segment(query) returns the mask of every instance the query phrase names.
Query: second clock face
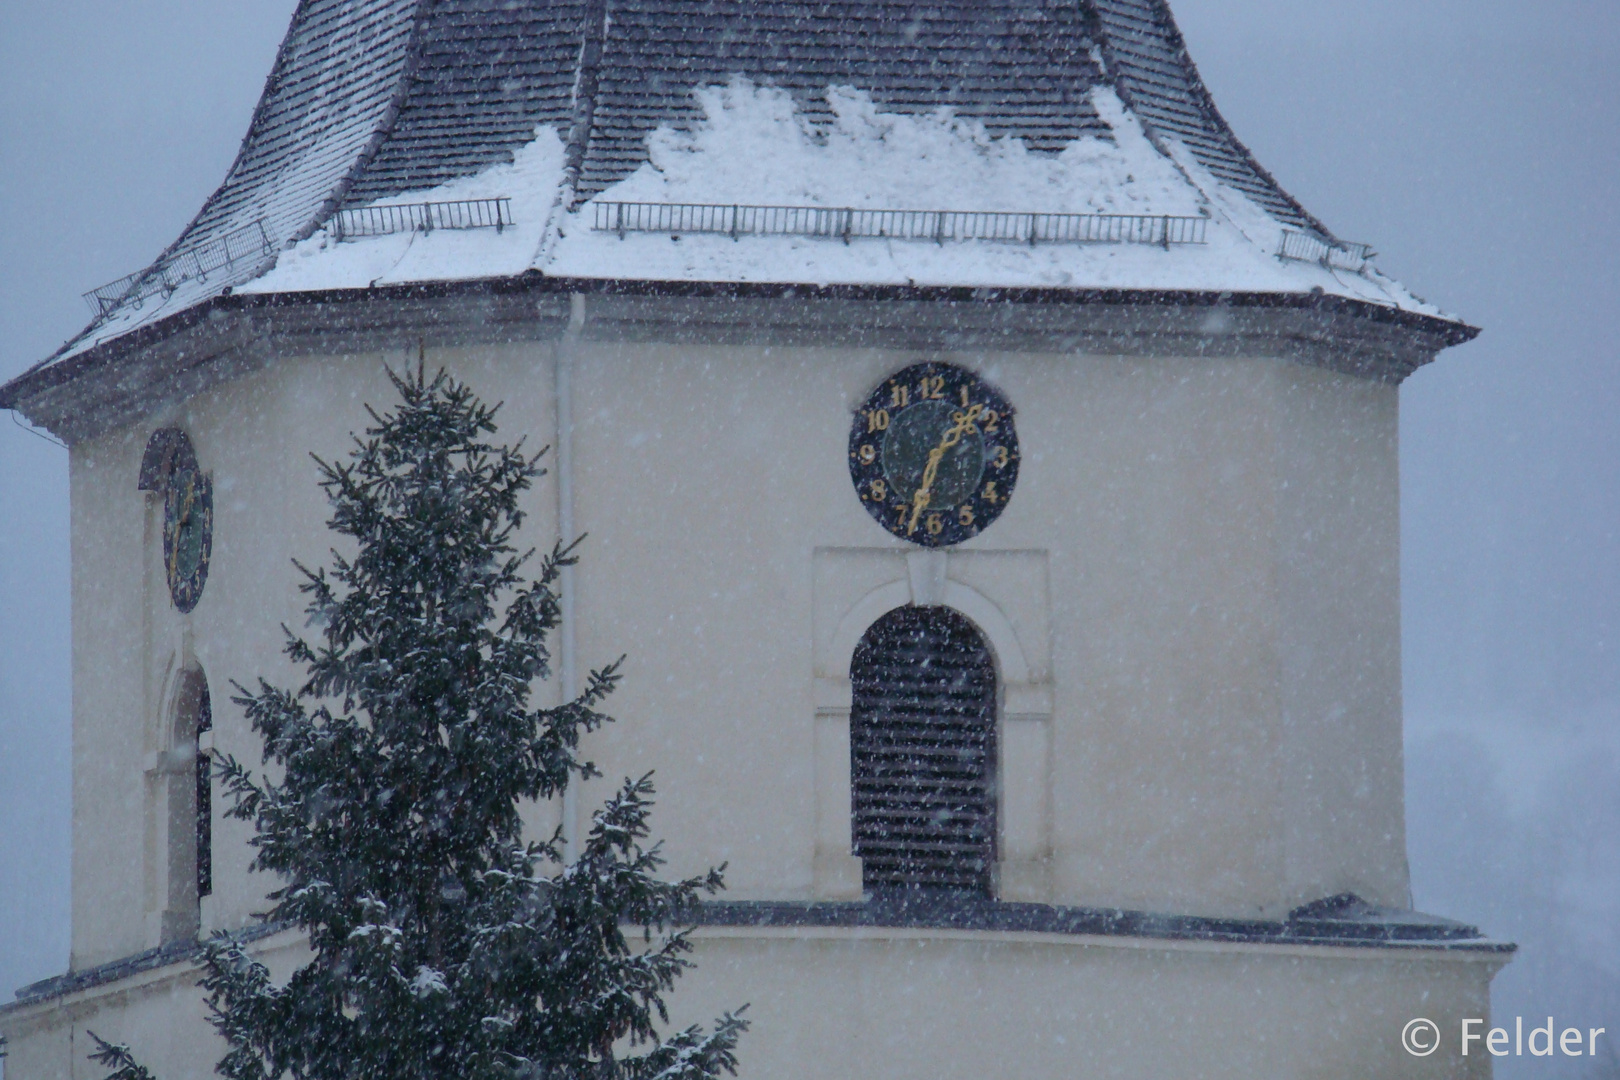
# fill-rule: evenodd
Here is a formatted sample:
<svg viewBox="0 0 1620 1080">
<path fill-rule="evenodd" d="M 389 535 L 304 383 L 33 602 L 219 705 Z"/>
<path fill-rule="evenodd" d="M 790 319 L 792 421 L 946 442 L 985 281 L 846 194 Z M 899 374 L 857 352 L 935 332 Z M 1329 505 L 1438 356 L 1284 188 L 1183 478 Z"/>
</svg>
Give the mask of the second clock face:
<svg viewBox="0 0 1620 1080">
<path fill-rule="evenodd" d="M 1010 405 L 1002 395 L 971 372 L 945 363 L 922 363 L 903 369 L 880 384 L 856 413 L 849 443 L 851 477 L 861 501 L 873 518 L 896 536 L 928 547 L 956 544 L 984 530 L 1001 512 L 1016 486 L 1020 454 Z"/>
<path fill-rule="evenodd" d="M 196 606 L 206 581 L 212 544 L 212 489 L 209 477 L 196 468 L 193 461 L 173 467 L 167 481 L 163 532 L 165 567 L 172 600 L 179 611 L 188 613 Z"/>
</svg>

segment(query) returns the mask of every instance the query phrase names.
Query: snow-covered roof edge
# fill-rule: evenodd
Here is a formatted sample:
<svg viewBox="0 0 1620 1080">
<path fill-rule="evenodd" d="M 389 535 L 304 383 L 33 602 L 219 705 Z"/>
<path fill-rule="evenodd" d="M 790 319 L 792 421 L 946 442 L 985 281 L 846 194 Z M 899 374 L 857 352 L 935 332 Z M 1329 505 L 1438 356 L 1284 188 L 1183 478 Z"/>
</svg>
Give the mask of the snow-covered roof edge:
<svg viewBox="0 0 1620 1080">
<path fill-rule="evenodd" d="M 446 345 L 546 340 L 564 331 L 574 293 L 585 296 L 599 333 L 618 323 L 640 339 L 660 324 L 683 339 L 776 341 L 777 327 L 797 343 L 953 349 L 1020 348 L 1105 352 L 1176 349 L 1188 356 L 1278 356 L 1396 385 L 1445 348 L 1470 340 L 1478 331 L 1458 323 L 1333 295 L 1080 289 L 840 285 L 816 286 L 729 282 L 572 279 L 530 273 L 511 278 L 415 283 L 364 288 L 217 296 L 0 387 L 0 407 L 14 409 L 71 444 L 136 421 L 158 406 L 259 367 L 286 350 L 349 352 Z"/>
<path fill-rule="evenodd" d="M 689 127 L 698 113 L 693 90 L 742 74 L 813 104 L 839 83 L 868 89 L 882 108 L 913 114 L 945 104 L 994 133 L 1049 150 L 1107 130 L 1090 103 L 1091 91 L 1106 84 L 1118 92 L 1148 136 L 1172 155 L 1178 146 L 1203 168 L 1285 224 L 1333 237 L 1262 169 L 1220 116 L 1190 59 L 1165 0 L 1072 0 L 1079 19 L 1065 17 L 1062 2 L 1036 7 L 1010 0 L 944 0 L 921 31 L 908 6 L 887 0 L 814 5 L 793 0 L 733 0 L 692 8 L 675 0 L 566 0 L 513 7 L 501 0 L 301 0 L 241 149 L 225 181 L 164 257 L 171 257 L 262 222 L 275 254 L 316 232 L 339 207 L 382 201 L 509 162 L 539 127 L 567 128 L 566 161 L 578 169 L 578 196 L 599 194 L 644 166 L 655 125 Z M 96 322 L 39 368 L 97 346 L 208 298 L 265 269 L 261 258 L 240 272 L 184 281 L 162 301 Z M 930 88 L 927 75 L 950 50 L 960 62 L 951 79 Z"/>
</svg>

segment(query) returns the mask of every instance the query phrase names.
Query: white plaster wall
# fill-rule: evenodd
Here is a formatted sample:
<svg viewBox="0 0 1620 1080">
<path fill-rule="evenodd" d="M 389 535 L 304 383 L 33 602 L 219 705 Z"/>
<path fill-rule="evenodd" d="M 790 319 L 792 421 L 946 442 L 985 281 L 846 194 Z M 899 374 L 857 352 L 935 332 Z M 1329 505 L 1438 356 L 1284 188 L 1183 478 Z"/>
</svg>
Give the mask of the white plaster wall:
<svg viewBox="0 0 1620 1080">
<path fill-rule="evenodd" d="M 842 1079 L 877 1075 L 889 1080 L 981 1080 L 987 1076 L 1120 1078 L 1196 1076 L 1237 1080 L 1387 1077 L 1481 1080 L 1490 1076 L 1490 1060 L 1476 1044 L 1467 1059 L 1458 1054 L 1461 1018 L 1488 1017 L 1488 980 L 1502 960 L 1489 954 L 1248 945 L 916 930 L 704 930 L 695 934 L 694 963 L 672 997 L 671 1031 L 747 1004 L 752 1027 L 739 1045 L 740 1078 Z M 191 968 L 176 967 L 6 1017 L 0 1025 L 11 1037 L 10 1080 L 95 1080 L 102 1072 L 86 1059 L 87 1029 L 130 1046 L 163 1080 L 205 1080 L 224 1046 L 206 1023 Z M 1400 1046 L 1401 1029 L 1419 1015 L 1440 1026 L 1442 1048 L 1429 1058 L 1412 1058 Z M 278 979 L 304 954 L 282 946 L 267 956 Z"/>
<path fill-rule="evenodd" d="M 1380 1077 L 1478 1080 L 1491 1076 L 1488 1057 L 1459 1055 L 1460 1019 L 1488 1016 L 1488 981 L 1500 961 L 1475 955 L 1267 947 L 919 931 L 708 931 L 700 932 L 695 967 L 676 992 L 673 1024 L 703 1023 L 748 1001 L 753 1025 L 740 1048 L 741 1076 L 829 1080 L 881 1074 L 886 1080 L 974 1080 L 999 1076 L 1119 1078 L 1198 1076 L 1233 1080 Z M 1402 1026 L 1419 1015 L 1434 1020 L 1442 1032 L 1442 1048 L 1430 1058 L 1413 1058 L 1400 1047 Z"/>
<path fill-rule="evenodd" d="M 1405 844 L 1399 593 L 1399 506 L 1397 393 L 1394 387 L 1311 368 L 1279 367 L 1278 437 L 1279 513 L 1275 546 L 1279 587 L 1279 644 L 1282 702 L 1276 766 L 1282 786 L 1281 825 L 1289 890 L 1300 900 L 1352 891 L 1375 903 L 1399 907 L 1410 904 Z"/>
<path fill-rule="evenodd" d="M 209 1022 L 203 991 L 198 987 L 199 967 L 186 963 L 164 966 L 34 1006 L 14 1007 L 0 1019 L 0 1033 L 8 1038 L 6 1069 L 9 1080 L 103 1080 L 107 1070 L 87 1057 L 96 1049 L 91 1032 L 111 1043 L 126 1043 L 136 1058 L 160 1080 L 201 1080 L 215 1075 L 213 1068 L 227 1047 Z M 251 946 L 277 981 L 284 981 L 296 966 L 309 960 L 309 950 L 288 933 Z"/>
<path fill-rule="evenodd" d="M 233 680 L 253 688 L 261 676 L 277 685 L 297 687 L 301 675 L 282 656 L 282 624 L 303 630 L 305 601 L 291 558 L 313 568 L 325 563 L 334 538 L 325 528 L 328 509 L 310 453 L 340 459 L 369 422 L 363 405 L 391 401 L 383 364 L 403 369 L 415 358 L 402 353 L 293 358 L 162 411 L 145 423 L 72 448 L 75 714 L 74 729 L 73 969 L 82 969 L 159 945 L 165 854 L 150 774 L 166 727 L 175 677 L 186 664 L 199 664 L 210 683 L 215 723 L 211 746 L 258 768 L 262 746 L 231 699 Z M 161 566 L 161 498 L 136 490 L 139 461 L 151 431 L 170 424 L 184 428 L 215 485 L 213 554 L 206 586 L 194 611 L 182 616 L 170 604 Z M 476 383 L 487 402 L 505 400 L 503 436 L 528 435 L 531 451 L 551 443 L 554 412 L 550 351 L 482 349 L 474 357 L 436 356 Z M 214 895 L 203 900 L 203 930 L 250 925 L 272 883 L 248 872 L 250 825 L 222 817 L 226 802 L 216 787 L 213 830 Z M 529 541 L 549 550 L 555 531 L 555 496 L 550 477 L 540 478 L 526 500 Z M 549 833 L 555 811 L 536 811 L 533 823 Z"/>
<path fill-rule="evenodd" d="M 997 524 L 950 555 L 955 578 L 989 574 L 988 553 L 1032 555 L 1051 594 L 1024 603 L 1028 589 L 990 581 L 984 588 L 1020 630 L 1055 703 L 1050 736 L 1052 886 L 1043 900 L 1216 914 L 1279 914 L 1332 888 L 1400 904 L 1406 891 L 1400 824 L 1396 595 L 1393 389 L 1274 361 L 944 356 L 981 370 L 1015 402 L 1024 461 L 1016 496 Z M 804 676 L 816 668 L 813 622 L 839 619 L 819 590 L 860 594 L 898 580 L 902 545 L 870 522 L 850 489 L 844 458 L 849 412 L 883 376 L 921 356 L 852 352 L 598 345 L 581 353 L 578 378 L 579 527 L 591 535 L 581 573 L 581 657 L 601 660 L 631 651 L 617 725 L 591 743 L 610 778 L 657 767 L 664 796 L 659 820 L 679 872 L 730 859 L 733 897 L 813 895 L 815 687 Z M 1287 724 L 1304 732 L 1286 747 L 1292 770 L 1358 773 L 1355 800 L 1343 784 L 1294 787 L 1282 765 Z M 1284 647 L 1304 633 L 1343 653 L 1336 663 L 1284 669 Z M 1355 714 L 1325 735 L 1328 713 L 1285 715 L 1285 693 L 1320 696 Z M 1295 451 L 1332 436 L 1342 443 L 1312 451 L 1326 466 L 1314 472 Z M 841 551 L 840 570 L 816 579 L 817 552 Z M 1305 515 L 1328 546 L 1298 533 Z"/>
<path fill-rule="evenodd" d="M 143 769 L 146 750 L 149 651 L 143 644 L 154 632 L 147 617 L 146 510 L 144 494 L 134 489 L 146 434 L 129 431 L 75 448 L 70 456 L 73 666 L 73 732 L 72 967 L 79 968 L 146 949 L 147 863 L 145 858 L 147 785 Z"/>
<path fill-rule="evenodd" d="M 989 605 L 1018 651 L 1022 682 L 1004 687 L 1003 744 L 1020 788 L 1003 796 L 1003 847 L 1022 861 L 1003 878 L 1011 898 L 1201 914 L 1280 915 L 1298 903 L 1344 889 L 1397 905 L 1406 899 L 1400 784 L 1394 388 L 1279 361 L 706 346 L 583 341 L 574 372 L 577 529 L 587 535 L 577 581 L 581 670 L 629 654 L 612 726 L 587 742 L 607 777 L 582 795 L 584 814 L 622 777 L 656 769 L 661 803 L 654 821 L 678 874 L 729 862 L 730 898 L 811 898 L 817 890 L 818 810 L 835 770 L 817 767 L 817 716 L 842 673 L 827 668 L 832 630 L 872 590 L 921 588 L 904 545 L 864 513 L 847 479 L 846 440 L 852 409 L 888 372 L 931 356 L 976 368 L 1014 402 L 1024 461 L 1016 494 L 997 524 L 946 556 L 938 587 Z M 75 965 L 82 967 L 155 945 L 153 922 L 135 898 L 151 845 L 141 836 L 142 761 L 159 726 L 161 673 L 189 655 L 203 666 L 215 694 L 216 747 L 257 763 L 257 744 L 228 700 L 230 679 L 295 681 L 280 654 L 280 623 L 303 625 L 291 557 L 324 562 L 326 505 L 307 451 L 337 458 L 366 422 L 362 404 L 391 401 L 381 365 L 414 363 L 413 353 L 290 358 L 74 450 L 75 670 Z M 178 617 L 139 552 L 147 513 L 134 476 L 148 432 L 171 421 L 185 427 L 216 484 L 215 545 L 209 583 L 194 614 Z M 503 408 L 501 439 L 555 440 L 551 344 L 427 351 Z M 204 927 L 243 925 L 269 884 L 246 875 L 245 826 L 215 821 L 216 894 L 204 907 Z M 531 493 L 526 542 L 547 549 L 556 536 L 556 491 L 549 476 Z M 1006 681 L 1012 650 L 996 645 Z"/>
</svg>

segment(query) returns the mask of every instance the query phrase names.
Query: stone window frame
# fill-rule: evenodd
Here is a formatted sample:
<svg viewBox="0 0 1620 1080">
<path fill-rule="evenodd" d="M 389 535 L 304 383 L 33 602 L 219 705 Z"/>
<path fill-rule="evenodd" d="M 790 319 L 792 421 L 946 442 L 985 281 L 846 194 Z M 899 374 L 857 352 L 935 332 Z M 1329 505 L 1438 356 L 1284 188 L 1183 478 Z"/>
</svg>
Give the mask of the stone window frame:
<svg viewBox="0 0 1620 1080">
<path fill-rule="evenodd" d="M 814 729 L 815 843 L 812 870 L 812 895 L 819 900 L 857 900 L 863 898 L 861 861 L 853 854 L 850 731 L 852 693 L 849 672 L 856 647 L 870 626 L 891 610 L 906 605 L 951 607 L 977 627 L 991 650 L 997 678 L 997 861 L 991 884 L 995 899 L 1042 903 L 1051 899 L 1051 775 L 1053 699 L 1049 645 L 1041 632 L 1047 624 L 1046 553 L 963 549 L 933 550 L 822 548 L 815 551 L 814 602 L 816 626 L 813 663 Z M 986 592 L 953 576 L 952 563 L 1006 554 L 1038 557 L 1038 579 Z M 835 568 L 859 562 L 889 581 L 871 588 L 852 587 Z M 1037 632 L 1021 637 L 1009 610 L 1037 611 Z"/>
</svg>

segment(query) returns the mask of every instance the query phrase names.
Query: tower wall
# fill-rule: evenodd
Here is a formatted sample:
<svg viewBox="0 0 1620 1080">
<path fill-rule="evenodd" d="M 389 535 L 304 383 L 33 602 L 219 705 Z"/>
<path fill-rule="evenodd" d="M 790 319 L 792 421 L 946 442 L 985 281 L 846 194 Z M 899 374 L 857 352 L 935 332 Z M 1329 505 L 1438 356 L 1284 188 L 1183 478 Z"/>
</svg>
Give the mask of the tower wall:
<svg viewBox="0 0 1620 1080">
<path fill-rule="evenodd" d="M 1199 915 L 1280 917 L 1297 905 L 1344 891 L 1393 907 L 1407 901 L 1401 800 L 1395 387 L 1379 381 L 1265 356 L 1117 355 L 1094 350 L 904 348 L 647 339 L 588 325 L 584 339 L 428 348 L 425 355 L 503 405 L 501 439 L 557 444 L 556 358 L 566 346 L 572 371 L 574 528 L 587 536 L 576 580 L 580 669 L 630 654 L 611 725 L 587 744 L 608 779 L 583 792 L 586 809 L 619 777 L 657 768 L 659 824 L 678 874 L 726 861 L 733 899 L 859 898 L 848 846 L 848 665 L 854 638 L 897 603 L 946 603 L 974 620 L 997 655 L 1001 758 L 999 895 L 1006 899 Z M 382 366 L 414 363 L 415 349 L 289 356 L 74 447 L 76 720 L 75 967 L 156 946 L 156 821 L 118 808 L 149 804 L 171 684 L 186 664 L 200 665 L 215 690 L 215 747 L 255 761 L 258 745 L 229 701 L 231 680 L 296 681 L 280 654 L 280 624 L 304 627 L 293 558 L 318 566 L 331 542 L 310 453 L 339 458 L 367 421 L 362 406 L 390 401 Z M 865 513 L 849 480 L 847 438 L 854 408 L 884 377 L 922 358 L 974 369 L 1013 402 L 1024 458 L 1016 492 L 998 521 L 958 547 L 928 552 L 888 535 Z M 215 485 L 214 552 L 206 591 L 189 616 L 167 603 L 157 539 L 161 503 L 134 488 L 140 452 L 151 429 L 168 423 L 186 429 Z M 225 820 L 216 825 L 215 895 L 204 901 L 204 927 L 242 926 L 269 884 L 248 877 L 244 827 Z M 523 542 L 546 549 L 557 539 L 556 451 L 530 497 Z"/>
</svg>

